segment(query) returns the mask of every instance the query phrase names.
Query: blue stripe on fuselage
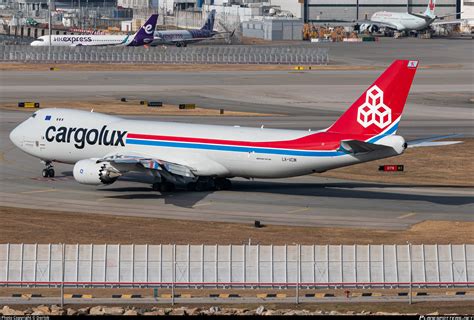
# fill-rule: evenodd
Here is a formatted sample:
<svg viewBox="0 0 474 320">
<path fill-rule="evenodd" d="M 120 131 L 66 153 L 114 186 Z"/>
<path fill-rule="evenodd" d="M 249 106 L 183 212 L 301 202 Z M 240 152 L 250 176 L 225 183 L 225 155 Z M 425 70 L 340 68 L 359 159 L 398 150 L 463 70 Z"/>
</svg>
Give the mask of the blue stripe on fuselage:
<svg viewBox="0 0 474 320">
<path fill-rule="evenodd" d="M 212 150 L 221 151 L 244 152 L 248 153 L 253 152 L 263 154 L 273 154 L 297 156 L 329 156 L 327 157 L 345 155 L 345 152 L 335 151 L 320 151 L 292 150 L 280 149 L 245 147 L 239 146 L 217 145 L 208 144 L 188 143 L 173 142 L 152 140 L 130 139 L 126 139 L 126 144 L 153 146 L 169 147 L 182 148 L 195 149 Z"/>
</svg>

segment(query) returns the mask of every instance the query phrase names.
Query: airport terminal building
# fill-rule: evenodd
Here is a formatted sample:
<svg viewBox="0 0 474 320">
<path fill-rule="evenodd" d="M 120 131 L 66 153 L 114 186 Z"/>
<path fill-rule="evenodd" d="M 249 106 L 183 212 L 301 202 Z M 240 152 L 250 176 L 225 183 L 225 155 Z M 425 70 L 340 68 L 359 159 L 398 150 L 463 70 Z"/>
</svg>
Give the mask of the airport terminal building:
<svg viewBox="0 0 474 320">
<path fill-rule="evenodd" d="M 345 22 L 358 20 L 369 19 L 373 13 L 380 11 L 409 12 L 419 13 L 424 11 L 428 3 L 428 0 L 304 0 L 302 10 L 302 15 L 305 23 Z M 436 14 L 441 16 L 461 12 L 461 0 L 436 0 Z"/>
</svg>

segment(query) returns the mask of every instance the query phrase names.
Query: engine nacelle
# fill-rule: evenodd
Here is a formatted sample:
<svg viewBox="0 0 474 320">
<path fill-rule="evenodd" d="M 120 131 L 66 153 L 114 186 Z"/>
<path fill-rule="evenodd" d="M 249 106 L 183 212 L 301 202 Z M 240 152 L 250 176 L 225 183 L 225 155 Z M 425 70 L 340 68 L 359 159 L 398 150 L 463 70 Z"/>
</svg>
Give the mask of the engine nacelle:
<svg viewBox="0 0 474 320">
<path fill-rule="evenodd" d="M 99 185 L 103 184 L 107 185 L 112 183 L 116 181 L 119 176 L 121 176 L 121 173 L 107 162 L 96 163 L 96 160 L 91 159 L 87 159 L 78 161 L 74 166 L 73 171 L 73 175 L 76 181 L 82 184 L 95 185 Z"/>
<path fill-rule="evenodd" d="M 360 31 L 361 33 L 367 31 L 370 33 L 375 33 L 379 31 L 380 29 L 378 25 L 374 24 L 372 24 L 364 23 L 363 25 L 362 23 L 359 29 L 359 33 Z"/>
</svg>

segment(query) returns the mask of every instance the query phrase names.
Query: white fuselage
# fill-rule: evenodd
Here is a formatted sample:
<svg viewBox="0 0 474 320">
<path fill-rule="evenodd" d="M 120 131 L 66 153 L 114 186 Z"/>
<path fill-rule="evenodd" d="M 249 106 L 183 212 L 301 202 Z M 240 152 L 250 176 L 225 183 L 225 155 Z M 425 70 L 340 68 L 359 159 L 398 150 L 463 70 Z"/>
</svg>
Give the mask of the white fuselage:
<svg viewBox="0 0 474 320">
<path fill-rule="evenodd" d="M 307 136 L 316 133 L 306 131 L 203 125 L 133 120 L 102 114 L 68 109 L 46 109 L 36 112 L 35 116 L 25 121 L 12 131 L 10 138 L 20 149 L 40 159 L 74 164 L 80 160 L 92 158 L 102 158 L 109 155 L 120 154 L 130 155 L 138 154 L 153 158 L 180 164 L 192 168 L 195 175 L 202 176 L 275 178 L 296 176 L 320 172 L 335 168 L 400 154 L 404 150 L 396 146 L 390 151 L 371 152 L 370 154 L 354 156 L 337 150 L 301 150 L 233 145 L 218 143 L 200 142 L 196 140 L 217 139 L 249 143 L 256 142 L 291 140 Z M 133 138 L 133 134 L 174 137 L 178 140 L 161 139 L 149 140 Z M 385 137 L 377 143 L 384 144 Z M 186 137 L 194 140 L 186 142 Z"/>
<path fill-rule="evenodd" d="M 432 21 L 424 19 L 420 17 L 406 13 L 391 12 L 381 11 L 373 14 L 370 20 L 373 22 L 384 23 L 395 26 L 397 31 L 407 31 L 416 30 L 416 31 L 425 29 L 429 26 Z"/>
<path fill-rule="evenodd" d="M 114 46 L 127 45 L 130 38 L 133 38 L 128 35 L 51 35 L 51 46 Z M 31 43 L 31 46 L 49 46 L 50 42 L 49 35 L 40 37 Z"/>
</svg>

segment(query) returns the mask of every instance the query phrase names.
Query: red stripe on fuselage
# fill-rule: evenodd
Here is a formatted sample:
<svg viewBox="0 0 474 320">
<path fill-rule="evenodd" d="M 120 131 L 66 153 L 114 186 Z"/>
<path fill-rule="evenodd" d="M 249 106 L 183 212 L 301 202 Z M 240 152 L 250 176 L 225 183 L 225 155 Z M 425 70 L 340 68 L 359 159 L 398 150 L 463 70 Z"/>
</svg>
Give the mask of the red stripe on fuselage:
<svg viewBox="0 0 474 320">
<path fill-rule="evenodd" d="M 132 139 L 158 140 L 163 141 L 185 142 L 190 143 L 198 143 L 222 145 L 227 145 L 253 147 L 260 147 L 282 149 L 313 150 L 336 150 L 340 145 L 340 141 L 346 139 L 357 139 L 364 140 L 368 138 L 364 136 L 354 137 L 356 136 L 342 138 L 340 134 L 337 134 L 325 132 L 319 132 L 298 139 L 281 141 L 267 141 L 263 142 L 243 141 L 212 139 L 203 138 L 181 137 L 156 135 L 142 134 L 128 133 L 127 138 Z"/>
</svg>

